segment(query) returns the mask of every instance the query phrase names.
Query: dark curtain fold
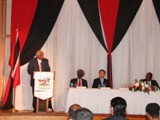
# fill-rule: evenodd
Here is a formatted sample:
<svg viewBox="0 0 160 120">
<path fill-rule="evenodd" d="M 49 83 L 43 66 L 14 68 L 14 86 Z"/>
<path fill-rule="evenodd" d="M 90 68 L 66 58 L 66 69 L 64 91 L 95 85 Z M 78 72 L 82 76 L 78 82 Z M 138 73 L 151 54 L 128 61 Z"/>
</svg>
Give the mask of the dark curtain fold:
<svg viewBox="0 0 160 120">
<path fill-rule="evenodd" d="M 121 41 L 128 29 L 134 18 L 135 17 L 138 10 L 143 0 L 120 0 L 119 2 L 119 6 L 117 20 L 116 27 L 115 31 L 113 44 L 112 49 L 112 51 L 116 48 Z"/>
<path fill-rule="evenodd" d="M 153 0 L 153 4 L 155 8 L 155 10 L 160 24 L 160 0 Z"/>
<path fill-rule="evenodd" d="M 54 26 L 60 12 L 62 6 L 64 2 L 64 0 L 39 0 L 38 3 L 34 18 L 31 26 L 30 31 L 27 38 L 24 46 L 21 53 L 21 59 L 20 57 L 21 63 L 21 65 L 23 65 L 27 63 L 30 59 L 34 57 L 37 50 L 41 49 L 42 45 L 43 46 L 47 39 L 53 27 Z"/>
<path fill-rule="evenodd" d="M 107 51 L 107 50 L 104 40 L 102 32 L 101 24 L 100 19 L 99 13 L 98 2 L 97 0 L 78 0 L 78 2 L 88 22 L 94 33 L 101 44 L 106 51 Z"/>
</svg>

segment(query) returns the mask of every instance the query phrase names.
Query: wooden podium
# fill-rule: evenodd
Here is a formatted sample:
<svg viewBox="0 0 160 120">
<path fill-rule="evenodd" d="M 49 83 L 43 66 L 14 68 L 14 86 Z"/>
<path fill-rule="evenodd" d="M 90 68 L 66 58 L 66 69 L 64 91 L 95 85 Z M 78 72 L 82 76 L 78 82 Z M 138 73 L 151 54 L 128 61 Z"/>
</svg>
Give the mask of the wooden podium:
<svg viewBox="0 0 160 120">
<path fill-rule="evenodd" d="M 49 101 L 50 99 L 43 100 L 39 98 L 37 98 L 36 112 L 48 112 Z"/>
<path fill-rule="evenodd" d="M 35 87 L 34 92 L 34 96 L 37 97 L 36 112 L 48 112 L 49 101 L 50 101 L 53 95 L 53 87 L 54 83 L 53 79 L 54 73 L 52 72 L 35 72 L 34 74 L 35 84 L 34 89 Z"/>
</svg>

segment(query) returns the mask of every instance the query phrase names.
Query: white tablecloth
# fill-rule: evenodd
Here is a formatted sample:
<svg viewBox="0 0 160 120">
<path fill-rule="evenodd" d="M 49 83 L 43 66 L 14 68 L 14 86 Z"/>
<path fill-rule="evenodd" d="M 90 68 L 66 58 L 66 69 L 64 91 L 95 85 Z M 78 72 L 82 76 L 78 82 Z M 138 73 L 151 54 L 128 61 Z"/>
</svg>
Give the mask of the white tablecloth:
<svg viewBox="0 0 160 120">
<path fill-rule="evenodd" d="M 116 89 L 118 90 L 113 89 L 109 90 L 103 89 L 82 89 L 70 88 L 68 92 L 68 96 L 67 101 L 65 112 L 68 112 L 69 107 L 73 104 L 78 104 L 89 109 L 94 113 L 99 113 L 103 114 L 105 113 L 109 114 L 110 112 L 110 100 L 115 97 L 119 96 L 125 99 L 127 103 L 127 114 L 145 115 L 145 108 L 148 103 L 153 102 L 160 104 L 160 91 L 147 93 L 141 92 L 135 92 L 127 90 L 122 90 Z"/>
</svg>

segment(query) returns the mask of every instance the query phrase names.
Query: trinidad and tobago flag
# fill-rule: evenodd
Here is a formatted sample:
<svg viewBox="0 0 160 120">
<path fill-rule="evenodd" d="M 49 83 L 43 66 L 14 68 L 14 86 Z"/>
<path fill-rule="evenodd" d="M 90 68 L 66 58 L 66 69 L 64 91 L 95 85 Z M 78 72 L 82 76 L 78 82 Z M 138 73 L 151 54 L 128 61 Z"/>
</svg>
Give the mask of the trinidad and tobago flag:
<svg viewBox="0 0 160 120">
<path fill-rule="evenodd" d="M 11 68 L 9 76 L 8 81 L 5 92 L 4 97 L 2 104 L 2 108 L 9 109 L 11 109 L 13 107 L 12 104 L 13 92 L 13 88 L 14 88 L 18 85 L 20 84 L 20 47 L 19 32 L 17 28 L 16 30 L 16 37 L 14 43 L 14 45 L 15 46 L 11 47 L 11 53 L 9 61 L 9 64 Z M 11 104 L 6 104 L 6 103 L 10 103 Z M 9 98 L 11 99 L 8 99 Z"/>
</svg>

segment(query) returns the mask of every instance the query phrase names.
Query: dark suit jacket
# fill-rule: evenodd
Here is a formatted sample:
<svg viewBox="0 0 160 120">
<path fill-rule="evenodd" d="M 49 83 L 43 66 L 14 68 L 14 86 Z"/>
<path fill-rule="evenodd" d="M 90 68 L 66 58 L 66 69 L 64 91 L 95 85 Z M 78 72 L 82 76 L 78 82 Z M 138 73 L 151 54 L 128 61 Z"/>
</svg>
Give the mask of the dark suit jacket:
<svg viewBox="0 0 160 120">
<path fill-rule="evenodd" d="M 114 115 L 108 118 L 102 119 L 103 120 L 129 120 L 125 118 L 120 116 L 118 117 Z"/>
<path fill-rule="evenodd" d="M 157 86 L 158 89 L 160 89 L 160 88 L 156 80 L 151 80 L 151 86 Z M 146 79 L 142 79 L 139 81 L 146 82 L 148 81 Z"/>
<path fill-rule="evenodd" d="M 27 69 L 28 72 L 31 76 L 31 80 L 30 84 L 33 88 L 34 87 L 34 83 L 33 72 L 35 71 L 39 71 L 39 67 L 37 58 L 34 58 L 30 60 L 28 66 L 28 71 Z M 43 60 L 42 58 L 42 71 L 50 71 L 50 67 L 48 63 L 48 59 L 44 58 Z"/>
<path fill-rule="evenodd" d="M 98 88 L 100 84 L 101 87 L 103 87 L 101 83 L 100 78 L 96 78 L 96 80 L 95 78 L 92 86 L 92 88 Z M 106 87 L 110 87 L 110 83 L 109 80 L 104 78 L 103 85 L 105 84 Z"/>
<path fill-rule="evenodd" d="M 71 87 L 71 83 L 72 83 L 74 87 L 75 85 L 76 87 L 78 78 L 73 78 L 75 79 L 71 79 L 70 83 L 70 87 Z M 88 88 L 88 85 L 86 80 L 84 79 L 82 79 L 82 86 L 83 86 L 87 88 Z"/>
</svg>

